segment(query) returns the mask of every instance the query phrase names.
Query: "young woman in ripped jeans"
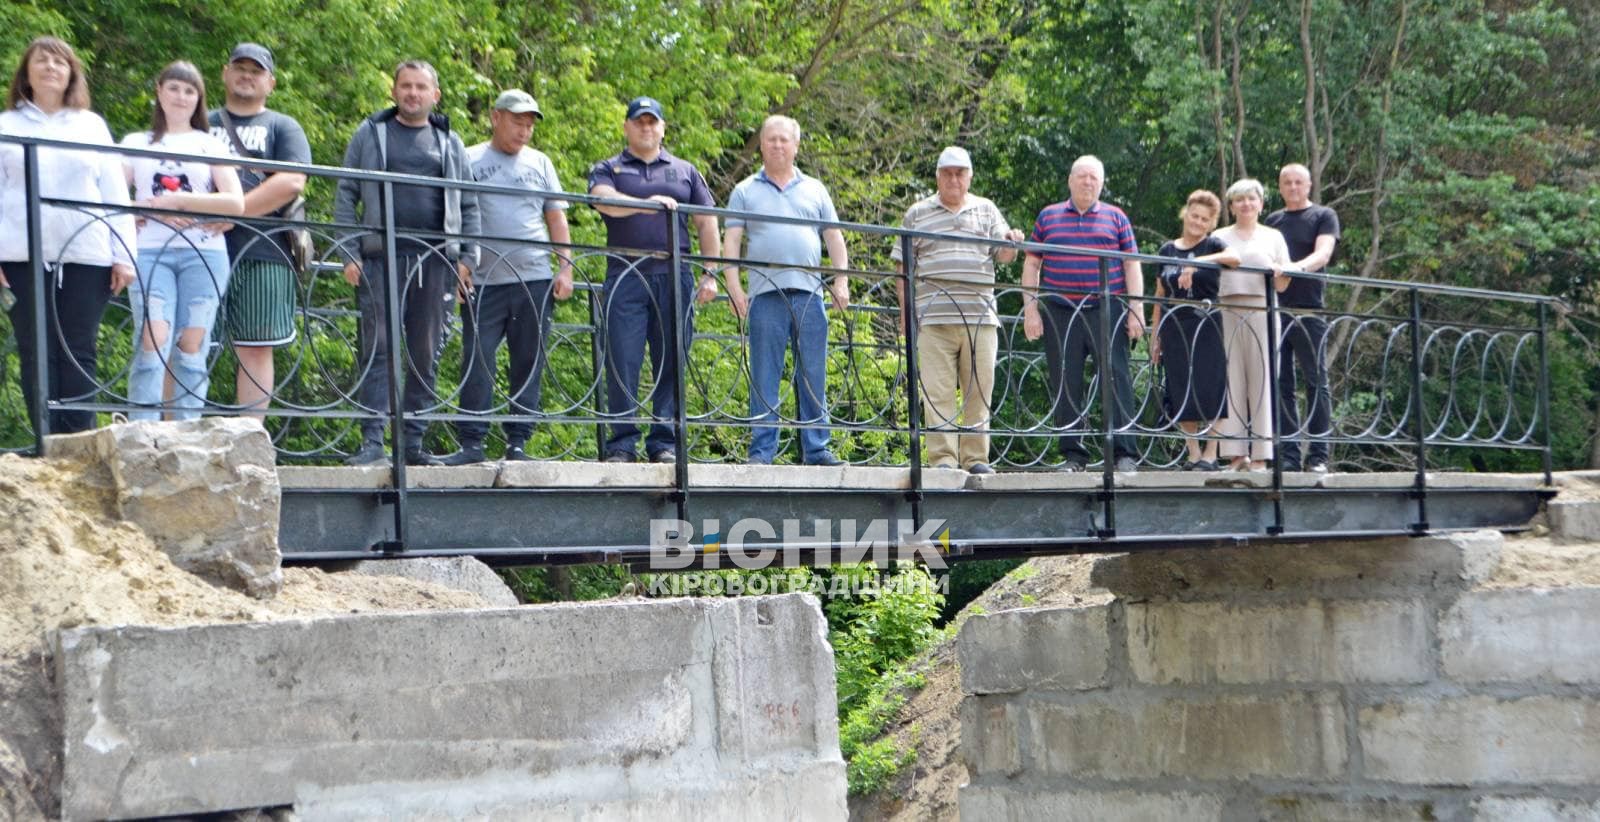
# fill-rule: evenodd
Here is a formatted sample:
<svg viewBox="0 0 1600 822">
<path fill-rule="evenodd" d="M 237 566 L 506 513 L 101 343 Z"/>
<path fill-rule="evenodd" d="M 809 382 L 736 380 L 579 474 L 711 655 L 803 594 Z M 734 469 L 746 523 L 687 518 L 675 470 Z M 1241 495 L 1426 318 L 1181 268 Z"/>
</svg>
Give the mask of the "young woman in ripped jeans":
<svg viewBox="0 0 1600 822">
<path fill-rule="evenodd" d="M 178 420 L 198 417 L 209 387 L 208 347 L 221 299 L 227 288 L 230 268 L 223 232 L 229 225 L 212 218 L 239 215 L 244 208 L 241 187 L 234 167 L 187 160 L 127 156 L 123 161 L 137 207 L 196 213 L 195 217 L 147 213 L 142 215 L 138 235 L 138 276 L 129 293 L 134 320 L 135 351 L 129 375 L 128 400 L 147 408 L 130 414 L 133 419 L 157 419 L 162 411 L 164 374 L 172 373 L 174 385 L 170 416 Z M 123 141 L 123 146 L 227 157 L 229 147 L 209 133 L 203 78 L 189 62 L 177 61 L 165 67 L 156 79 L 157 98 L 150 131 L 130 134 Z"/>
</svg>

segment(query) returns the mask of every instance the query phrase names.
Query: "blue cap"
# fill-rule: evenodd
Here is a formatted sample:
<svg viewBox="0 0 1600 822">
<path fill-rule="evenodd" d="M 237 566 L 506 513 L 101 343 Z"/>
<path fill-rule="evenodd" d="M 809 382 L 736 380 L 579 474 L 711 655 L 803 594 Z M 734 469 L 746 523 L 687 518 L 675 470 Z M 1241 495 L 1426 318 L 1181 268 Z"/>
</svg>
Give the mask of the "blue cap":
<svg viewBox="0 0 1600 822">
<path fill-rule="evenodd" d="M 661 120 L 665 120 L 661 105 L 658 101 L 650 97 L 641 96 L 633 99 L 628 105 L 626 119 L 631 120 L 646 114 L 652 115 Z"/>
</svg>

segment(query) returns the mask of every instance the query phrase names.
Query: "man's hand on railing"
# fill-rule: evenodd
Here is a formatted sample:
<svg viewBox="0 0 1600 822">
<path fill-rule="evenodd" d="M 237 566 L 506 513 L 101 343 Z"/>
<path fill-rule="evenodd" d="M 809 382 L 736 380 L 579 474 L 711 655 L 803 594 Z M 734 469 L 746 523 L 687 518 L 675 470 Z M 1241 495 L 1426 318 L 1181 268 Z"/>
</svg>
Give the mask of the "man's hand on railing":
<svg viewBox="0 0 1600 822">
<path fill-rule="evenodd" d="M 134 282 L 136 275 L 133 266 L 126 263 L 116 263 L 111 266 L 110 279 L 110 290 L 113 295 L 119 294 L 125 288 Z"/>
<path fill-rule="evenodd" d="M 352 286 L 358 286 L 362 272 L 362 268 L 361 264 L 355 261 L 350 261 L 345 264 L 343 271 L 344 279 Z"/>
<path fill-rule="evenodd" d="M 663 205 L 669 211 L 675 211 L 678 205 L 677 199 L 663 194 L 649 196 L 648 200 L 657 202 Z"/>
<path fill-rule="evenodd" d="M 1041 338 L 1045 332 L 1036 299 L 1026 301 L 1023 312 L 1024 316 L 1023 326 L 1025 338 L 1029 341 L 1035 341 Z"/>
</svg>

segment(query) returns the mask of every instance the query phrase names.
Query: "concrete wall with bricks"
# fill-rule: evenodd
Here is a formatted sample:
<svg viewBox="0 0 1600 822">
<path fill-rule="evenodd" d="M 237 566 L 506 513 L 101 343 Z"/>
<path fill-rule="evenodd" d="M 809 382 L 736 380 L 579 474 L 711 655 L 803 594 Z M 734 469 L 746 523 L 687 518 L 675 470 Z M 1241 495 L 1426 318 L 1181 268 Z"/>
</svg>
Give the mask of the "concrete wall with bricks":
<svg viewBox="0 0 1600 822">
<path fill-rule="evenodd" d="M 301 820 L 357 819 L 844 820 L 847 816 L 844 766 L 838 747 L 833 660 L 817 600 L 794 594 L 740 599 L 699 599 L 346 616 L 340 618 L 177 628 L 81 628 L 60 632 L 56 662 L 65 730 L 63 812 L 67 819 L 131 818 L 292 805 Z"/>
<path fill-rule="evenodd" d="M 1122 555 L 1097 561 L 1092 581 L 1102 588 L 1081 607 L 1009 611 L 969 619 L 958 643 L 964 692 L 962 749 L 971 777 L 959 796 L 962 820 L 1600 820 L 1600 587 L 1522 588 L 1489 585 L 1505 542 L 1499 533 L 1482 533 L 1362 544 L 1330 544 Z"/>
</svg>

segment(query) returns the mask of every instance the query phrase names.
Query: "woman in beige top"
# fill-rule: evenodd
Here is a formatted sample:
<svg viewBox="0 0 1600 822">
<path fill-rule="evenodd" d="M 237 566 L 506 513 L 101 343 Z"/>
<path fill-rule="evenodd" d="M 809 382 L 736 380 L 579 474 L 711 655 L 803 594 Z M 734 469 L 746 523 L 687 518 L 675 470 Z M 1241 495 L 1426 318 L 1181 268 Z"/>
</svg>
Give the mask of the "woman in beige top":
<svg viewBox="0 0 1600 822">
<path fill-rule="evenodd" d="M 1264 207 L 1264 188 L 1259 181 L 1247 178 L 1233 183 L 1224 194 L 1235 223 L 1212 233 L 1227 249 L 1204 258 L 1224 265 L 1219 284 L 1224 344 L 1228 366 L 1228 415 L 1217 422 L 1216 431 L 1224 437 L 1219 454 L 1231 458 L 1233 470 L 1264 470 L 1266 461 L 1272 458 L 1273 415 L 1269 371 L 1265 278 L 1261 273 L 1240 271 L 1231 267 L 1242 266 L 1272 270 L 1276 291 L 1283 291 L 1291 280 L 1281 271 L 1292 262 L 1284 238 L 1279 231 L 1258 222 Z"/>
</svg>

